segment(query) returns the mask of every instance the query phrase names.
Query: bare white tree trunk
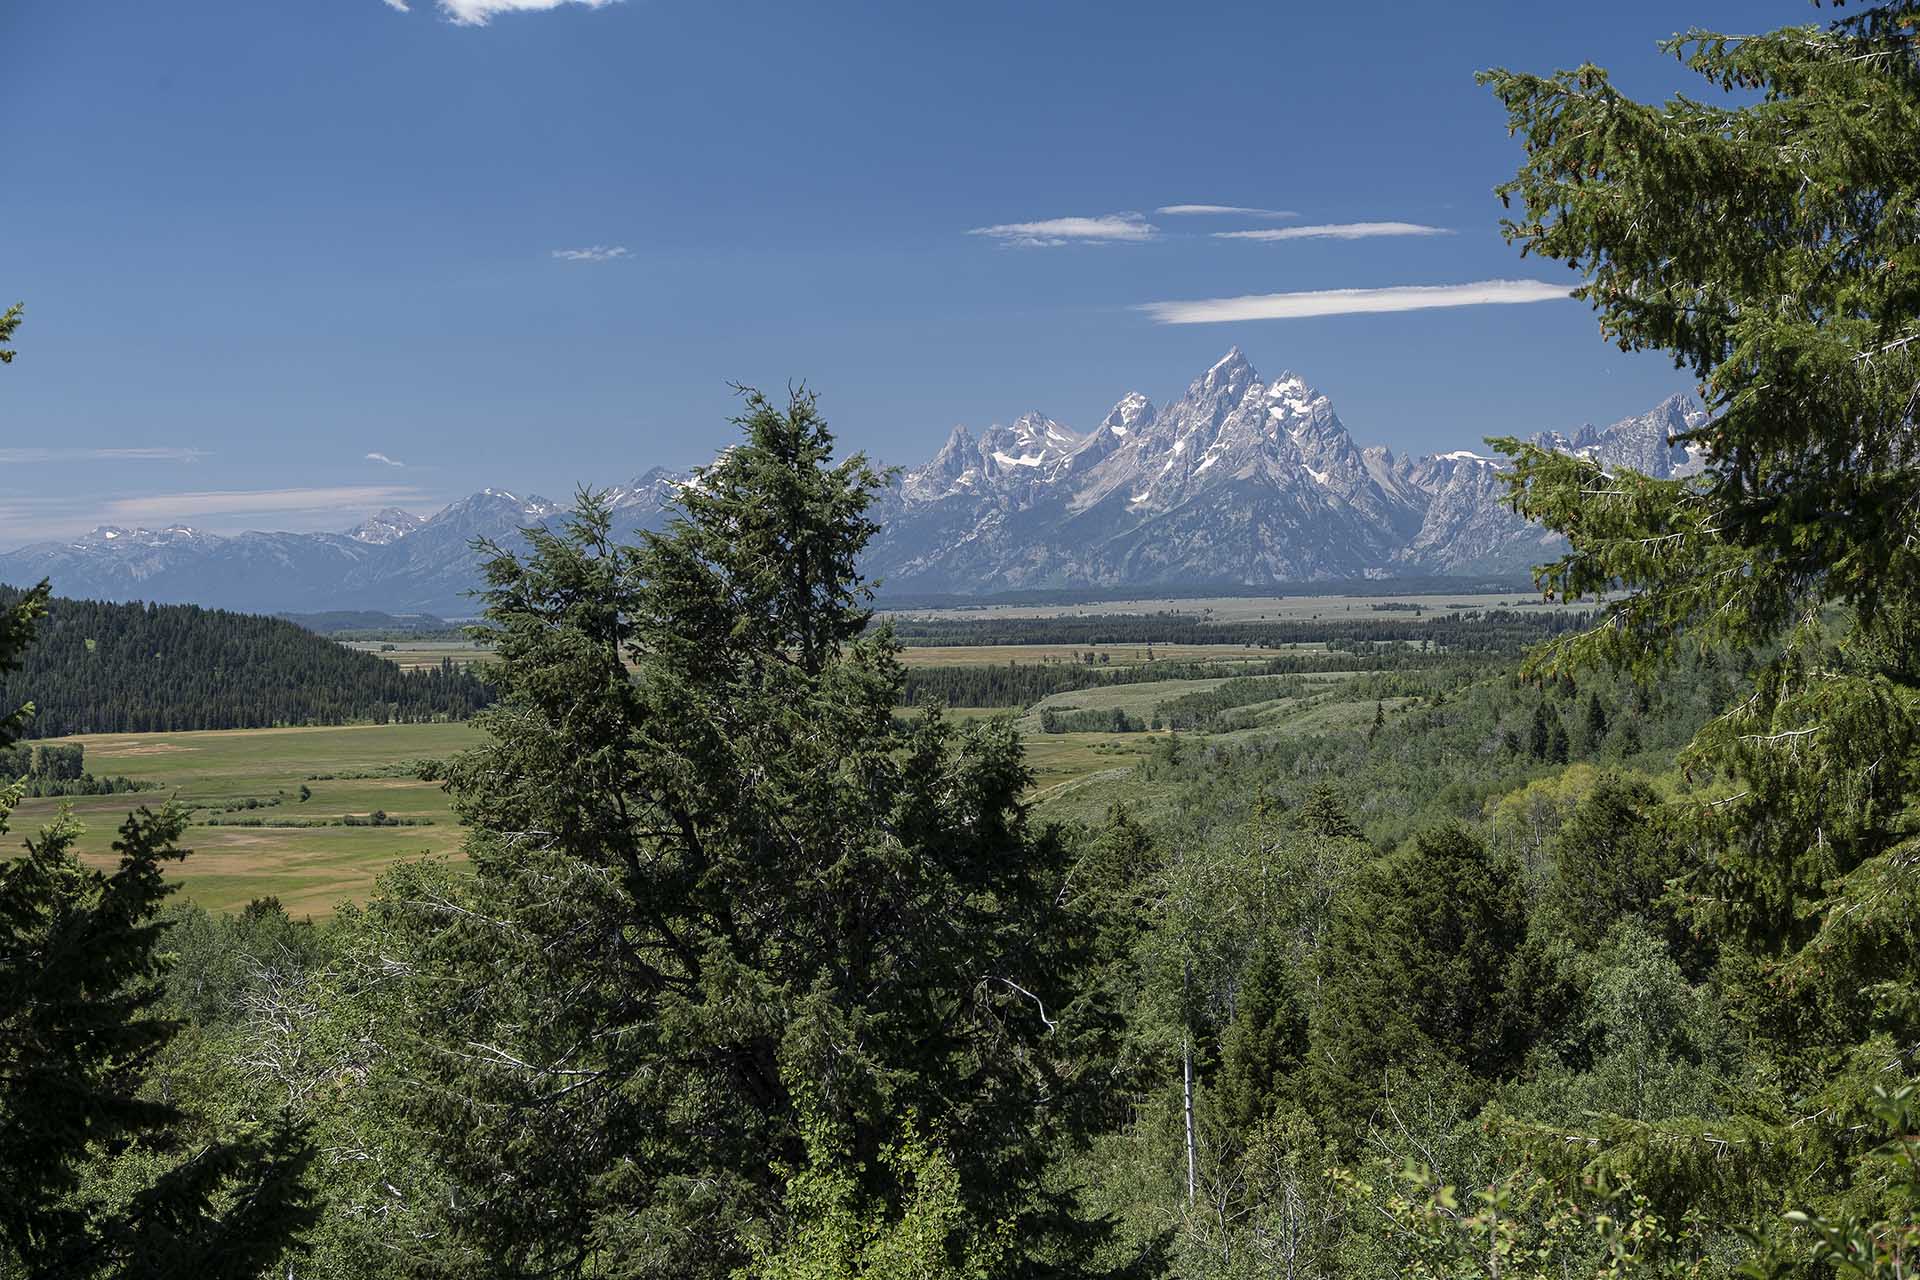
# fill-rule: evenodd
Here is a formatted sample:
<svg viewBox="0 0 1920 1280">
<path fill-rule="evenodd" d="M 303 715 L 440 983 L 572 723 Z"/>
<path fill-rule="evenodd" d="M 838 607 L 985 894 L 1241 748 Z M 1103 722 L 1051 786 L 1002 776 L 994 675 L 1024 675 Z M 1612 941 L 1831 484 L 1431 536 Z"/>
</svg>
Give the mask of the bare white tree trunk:
<svg viewBox="0 0 1920 1280">
<path fill-rule="evenodd" d="M 1196 1199 L 1197 1183 L 1197 1149 L 1194 1120 L 1193 1071 L 1190 1032 L 1183 1026 L 1183 1086 L 1187 1179 L 1187 1199 L 1190 1208 Z M 1183 974 L 1183 988 L 1190 988 L 1191 964 L 1189 960 Z"/>
</svg>

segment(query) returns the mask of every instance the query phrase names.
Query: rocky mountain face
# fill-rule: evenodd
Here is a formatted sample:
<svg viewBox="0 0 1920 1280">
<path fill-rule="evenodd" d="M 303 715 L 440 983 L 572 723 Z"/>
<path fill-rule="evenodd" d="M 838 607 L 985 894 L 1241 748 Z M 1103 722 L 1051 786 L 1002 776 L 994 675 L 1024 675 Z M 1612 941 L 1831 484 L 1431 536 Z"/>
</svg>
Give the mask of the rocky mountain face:
<svg viewBox="0 0 1920 1280">
<path fill-rule="evenodd" d="M 1643 414 L 1620 421 L 1603 430 L 1588 423 L 1569 437 L 1558 432 L 1542 432 L 1529 437 L 1530 442 L 1545 448 L 1584 455 L 1608 467 L 1626 468 L 1661 479 L 1697 475 L 1706 466 L 1704 456 L 1697 447 L 1679 443 L 1674 438 L 1705 425 L 1707 412 L 1688 396 L 1675 395 Z"/>
<path fill-rule="evenodd" d="M 346 534 L 352 539 L 372 545 L 387 545 L 416 531 L 427 523 L 425 518 L 398 508 L 384 508 Z"/>
<path fill-rule="evenodd" d="M 1516 573 L 1559 553 L 1560 541 L 1505 509 L 1499 460 L 1462 450 L 1409 459 L 1355 443 L 1327 397 L 1291 371 L 1266 381 L 1236 347 L 1163 407 L 1132 391 L 1085 434 L 1036 411 L 977 433 L 957 426 L 931 461 L 902 473 L 879 502 L 880 528 L 863 567 L 891 592 L 979 593 L 1021 588 L 1244 585 L 1389 576 Z M 476 537 L 514 545 L 520 528 L 556 522 L 566 504 L 489 488 L 426 518 L 389 508 L 345 534 L 248 533 L 224 538 L 182 527 L 157 531 L 102 528 L 72 541 L 39 543 L 0 557 L 0 581 L 24 583 L 51 576 L 62 595 L 178 601 L 262 611 L 361 609 L 463 616 L 475 612 Z M 1676 395 L 1646 413 L 1606 427 L 1530 436 L 1535 443 L 1665 478 L 1693 474 L 1705 465 L 1699 452 L 1673 439 L 1705 421 L 1698 404 Z M 686 475 L 656 468 L 607 492 L 621 534 L 664 526 Z"/>
<path fill-rule="evenodd" d="M 1358 447 L 1326 397 L 1293 371 L 1266 382 L 1236 347 L 1163 408 L 1136 391 L 1124 396 L 1095 430 L 1082 436 L 1037 412 L 976 438 L 958 426 L 933 461 L 907 473 L 890 498 L 868 565 L 892 590 L 965 593 L 991 589 L 1267 583 L 1412 574 L 1516 573 L 1559 553 L 1560 541 L 1507 510 L 1497 460 L 1464 450 L 1403 460 L 1384 447 Z M 1671 437 L 1704 421 L 1698 406 L 1678 395 L 1649 412 L 1602 430 L 1587 425 L 1570 437 L 1547 432 L 1537 442 L 1664 477 L 1697 472 L 1701 460 Z"/>
</svg>

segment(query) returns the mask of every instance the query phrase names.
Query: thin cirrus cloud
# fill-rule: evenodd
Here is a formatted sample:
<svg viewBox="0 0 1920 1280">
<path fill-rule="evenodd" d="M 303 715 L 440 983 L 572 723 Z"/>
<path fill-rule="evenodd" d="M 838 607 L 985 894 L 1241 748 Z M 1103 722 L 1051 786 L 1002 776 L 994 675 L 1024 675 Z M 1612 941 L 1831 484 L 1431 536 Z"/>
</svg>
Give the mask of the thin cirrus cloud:
<svg viewBox="0 0 1920 1280">
<path fill-rule="evenodd" d="M 1300 239 L 1363 239 L 1381 237 L 1417 237 L 1450 235 L 1455 233 L 1451 229 L 1402 221 L 1376 221 L 1370 222 L 1307 225 L 1287 228 L 1269 228 L 1213 232 L 1213 238 L 1258 241 L 1284 241 Z"/>
<path fill-rule="evenodd" d="M 365 460 L 375 462 L 389 467 L 404 468 L 406 464 L 381 452 L 375 451 L 364 454 Z"/>
<path fill-rule="evenodd" d="M 25 448 L 0 448 L 0 464 L 26 465 L 30 464 L 102 461 L 158 461 L 195 462 L 207 456 L 206 451 L 192 448 L 157 447 L 109 448 L 68 447 L 63 448 L 29 447 Z"/>
<path fill-rule="evenodd" d="M 1569 298 L 1567 287 L 1537 280 L 1490 280 L 1458 285 L 1323 290 L 1142 304 L 1136 308 L 1162 324 L 1203 324 L 1394 312 L 1480 305 L 1529 303 Z"/>
<path fill-rule="evenodd" d="M 966 234 L 987 237 L 1016 247 L 1050 247 L 1073 244 L 1137 243 L 1152 240 L 1159 230 L 1138 212 L 1126 212 L 1099 216 L 1072 216 L 972 228 Z"/>
<path fill-rule="evenodd" d="M 1161 206 L 1155 212 L 1162 215 L 1179 216 L 1207 216 L 1230 215 L 1283 219 L 1289 219 L 1301 216 L 1295 211 L 1217 204 L 1192 203 Z"/>
<path fill-rule="evenodd" d="M 551 256 L 555 259 L 565 261 L 599 263 L 613 261 L 631 257 L 631 252 L 626 246 L 610 246 L 596 245 L 582 248 L 556 249 L 551 251 Z"/>
<path fill-rule="evenodd" d="M 256 490 L 197 491 L 130 495 L 101 501 L 87 494 L 50 497 L 8 495 L 0 504 L 0 547 L 81 533 L 101 525 L 161 527 L 180 522 L 221 534 L 262 527 L 285 530 L 344 529 L 368 511 L 390 506 L 436 505 L 428 493 L 412 485 L 371 484 Z"/>
<path fill-rule="evenodd" d="M 252 490 L 196 491 L 114 499 L 105 504 L 105 513 L 114 521 L 148 522 L 204 517 L 242 518 L 251 516 L 338 513 L 372 506 L 393 505 L 420 500 L 424 496 L 413 486 L 381 485 L 349 485 Z"/>
<path fill-rule="evenodd" d="M 548 11 L 570 4 L 578 4 L 595 9 L 605 7 L 616 0 L 438 0 L 438 9 L 455 25 L 486 26 L 494 16 L 502 13 Z M 408 0 L 383 0 L 390 8 L 403 13 L 412 11 Z"/>
</svg>

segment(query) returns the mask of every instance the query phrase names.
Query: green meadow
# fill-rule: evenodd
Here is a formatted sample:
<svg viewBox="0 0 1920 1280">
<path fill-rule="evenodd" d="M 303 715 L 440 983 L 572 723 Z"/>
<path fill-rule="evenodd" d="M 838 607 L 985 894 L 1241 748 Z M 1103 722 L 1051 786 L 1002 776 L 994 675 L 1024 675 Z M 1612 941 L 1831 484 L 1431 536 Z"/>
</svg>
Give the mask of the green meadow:
<svg viewBox="0 0 1920 1280">
<path fill-rule="evenodd" d="M 426 855 L 459 856 L 462 832 L 439 785 L 415 777 L 415 762 L 446 757 L 482 740 L 480 731 L 466 722 L 75 736 L 49 741 L 81 744 L 89 772 L 156 784 L 140 793 L 23 801 L 12 819 L 15 840 L 55 819 L 64 804 L 85 827 L 79 850 L 91 865 L 109 867 L 117 828 L 131 807 L 176 799 L 191 812 L 188 859 L 173 870 L 185 895 L 214 910 L 235 910 L 255 898 L 273 895 L 294 915 L 329 916 L 343 901 L 363 899 L 382 870 L 395 861 Z M 953 707 L 955 717 L 1010 716 L 1022 731 L 1034 780 L 1029 795 L 1039 817 L 1097 820 L 1114 801 L 1134 800 L 1139 784 L 1134 769 L 1171 736 L 1163 732 L 1041 732 L 1041 710 L 1119 709 L 1145 721 L 1164 700 L 1219 687 L 1223 678 L 1151 681 L 1059 693 L 1024 709 Z M 1242 709 L 1254 726 L 1229 733 L 1185 735 L 1190 742 L 1219 742 L 1345 727 L 1372 715 L 1374 704 L 1342 701 L 1337 691 L 1350 672 L 1301 676 L 1311 690 L 1304 698 L 1279 698 Z M 1075 645 L 944 646 L 905 652 L 909 664 L 962 665 L 1075 661 Z M 1240 646 L 1167 645 L 1152 650 L 1158 662 L 1231 661 L 1250 652 Z M 1115 667 L 1148 661 L 1144 645 L 1099 646 Z M 393 649 L 382 656 L 405 663 L 409 655 Z M 389 825 L 368 825 L 378 813 Z"/>
<path fill-rule="evenodd" d="M 211 909 L 234 909 L 259 896 L 275 895 L 293 915 L 329 915 L 343 899 L 362 897 L 383 867 L 402 858 L 458 852 L 462 835 L 440 786 L 406 775 L 407 766 L 418 759 L 444 757 L 479 741 L 480 732 L 465 722 L 78 736 L 53 741 L 83 744 L 89 771 L 159 784 L 155 790 L 132 794 L 25 800 L 15 811 L 11 824 L 15 839 L 53 820 L 65 804 L 86 829 L 78 844 L 83 859 L 96 866 L 110 866 L 116 830 L 131 807 L 176 799 L 193 812 L 185 842 L 194 852 L 174 870 L 186 894 Z M 365 821 L 375 813 L 426 825 L 343 825 L 348 818 Z"/>
</svg>

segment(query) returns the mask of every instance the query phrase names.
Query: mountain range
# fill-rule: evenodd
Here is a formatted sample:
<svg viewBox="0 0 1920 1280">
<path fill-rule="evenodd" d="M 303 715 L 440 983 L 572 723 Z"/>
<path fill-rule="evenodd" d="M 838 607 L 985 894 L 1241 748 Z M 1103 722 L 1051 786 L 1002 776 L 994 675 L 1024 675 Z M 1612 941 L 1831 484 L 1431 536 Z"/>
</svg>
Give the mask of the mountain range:
<svg viewBox="0 0 1920 1280">
<path fill-rule="evenodd" d="M 1081 432 L 1035 411 L 977 433 L 957 426 L 931 461 L 898 473 L 878 502 L 879 530 L 863 566 L 890 593 L 980 594 L 1013 589 L 1275 584 L 1344 579 L 1517 573 L 1558 553 L 1560 541 L 1505 508 L 1499 461 L 1464 449 L 1412 458 L 1356 444 L 1327 397 L 1291 371 L 1265 382 L 1236 347 L 1164 406 L 1130 391 L 1092 431 Z M 470 615 L 478 567 L 470 543 L 483 536 L 511 545 L 521 528 L 555 522 L 566 505 L 490 487 L 427 517 L 391 508 L 342 533 L 247 533 L 221 537 L 181 525 L 159 530 L 100 527 L 75 540 L 37 542 L 0 557 L 0 582 L 29 583 L 50 576 L 61 595 L 114 600 L 145 599 L 260 611 L 374 610 Z M 1699 453 L 1673 439 L 1706 419 L 1697 402 L 1678 394 L 1642 414 L 1606 427 L 1534 434 L 1533 442 L 1663 478 L 1691 474 L 1703 466 Z M 621 533 L 663 527 L 686 474 L 656 468 L 607 492 Z"/>
</svg>

